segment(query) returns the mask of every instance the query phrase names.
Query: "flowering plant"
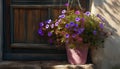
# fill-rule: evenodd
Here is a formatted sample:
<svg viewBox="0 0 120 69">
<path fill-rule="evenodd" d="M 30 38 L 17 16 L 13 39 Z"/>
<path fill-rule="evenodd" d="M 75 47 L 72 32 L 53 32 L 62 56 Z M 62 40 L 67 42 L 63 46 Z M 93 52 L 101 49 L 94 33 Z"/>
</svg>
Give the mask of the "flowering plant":
<svg viewBox="0 0 120 69">
<path fill-rule="evenodd" d="M 84 12 L 83 12 L 80 10 L 71 10 L 69 9 L 65 10 L 65 9 L 61 11 L 61 15 L 59 15 L 58 19 L 56 19 L 53 21 L 50 19 L 44 22 L 40 22 L 40 27 L 38 31 L 38 32 L 40 36 L 44 36 L 48 37 L 48 41 L 52 44 L 61 45 L 59 46 L 66 44 L 70 44 L 69 46 L 72 48 L 77 46 L 80 45 L 82 46 L 84 44 L 89 44 L 89 46 L 97 46 L 101 45 L 102 42 L 103 44 L 105 37 L 106 39 L 106 34 L 108 33 L 104 31 L 104 18 L 103 18 L 98 14 L 99 15 L 94 15 L 89 12 L 90 11 Z M 66 4 L 68 8 L 68 6 L 70 5 Z"/>
</svg>

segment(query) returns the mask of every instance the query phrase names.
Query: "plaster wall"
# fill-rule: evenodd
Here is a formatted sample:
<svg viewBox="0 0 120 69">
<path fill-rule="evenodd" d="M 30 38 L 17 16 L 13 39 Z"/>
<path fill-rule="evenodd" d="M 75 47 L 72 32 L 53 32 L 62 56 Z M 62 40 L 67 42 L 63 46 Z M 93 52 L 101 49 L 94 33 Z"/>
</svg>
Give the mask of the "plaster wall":
<svg viewBox="0 0 120 69">
<path fill-rule="evenodd" d="M 103 16 L 106 20 L 106 24 L 107 22 L 106 26 L 107 30 L 108 30 L 112 32 L 112 35 L 108 37 L 105 41 L 104 46 L 105 47 L 101 49 L 96 51 L 96 54 L 100 54 L 96 56 L 99 56 L 95 58 L 95 63 L 97 67 L 97 69 L 120 69 L 119 65 L 120 67 L 120 0 L 92 0 L 92 4 L 91 13 L 95 14 L 99 14 L 98 13 Z M 118 68 L 115 68 L 116 67 Z"/>
</svg>

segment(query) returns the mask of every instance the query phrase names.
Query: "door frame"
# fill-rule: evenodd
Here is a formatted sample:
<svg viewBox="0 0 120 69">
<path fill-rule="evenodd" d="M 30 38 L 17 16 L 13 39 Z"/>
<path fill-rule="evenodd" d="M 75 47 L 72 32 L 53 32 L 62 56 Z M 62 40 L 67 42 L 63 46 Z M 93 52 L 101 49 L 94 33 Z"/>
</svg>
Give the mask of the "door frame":
<svg viewBox="0 0 120 69">
<path fill-rule="evenodd" d="M 11 21 L 10 18 L 11 20 L 10 8 L 11 10 L 10 5 L 10 0 L 2 0 L 3 4 L 3 60 L 61 60 L 59 61 L 64 60 L 66 60 L 67 59 L 66 54 L 58 55 L 54 55 L 57 57 L 52 56 L 54 57 L 49 56 L 49 54 L 47 55 L 42 56 L 38 56 L 32 57 L 32 55 L 18 55 L 18 57 L 15 53 L 14 55 L 13 52 L 18 52 L 16 51 L 12 51 L 11 48 L 10 43 L 11 45 L 11 30 L 10 32 L 11 28 L 10 29 L 11 25 Z M 92 0 L 87 0 L 85 1 L 89 4 L 87 4 L 87 9 L 90 10 L 90 9 L 91 5 L 90 7 L 91 3 L 90 5 L 91 1 Z M 48 58 L 44 59 L 46 58 L 44 57 L 50 57 Z M 58 57 L 57 59 L 55 58 Z M 20 50 L 22 50 L 21 48 Z"/>
</svg>

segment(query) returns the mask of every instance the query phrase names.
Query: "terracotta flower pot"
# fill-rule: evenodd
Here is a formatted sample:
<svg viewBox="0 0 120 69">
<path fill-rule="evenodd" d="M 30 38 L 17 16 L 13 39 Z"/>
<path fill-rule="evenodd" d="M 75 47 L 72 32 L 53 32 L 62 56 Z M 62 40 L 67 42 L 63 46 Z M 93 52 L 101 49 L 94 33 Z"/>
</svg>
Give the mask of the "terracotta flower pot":
<svg viewBox="0 0 120 69">
<path fill-rule="evenodd" d="M 70 46 L 66 46 L 67 55 L 68 61 L 70 64 L 78 65 L 82 65 L 86 63 L 88 51 L 88 46 L 79 47 L 72 49 L 68 47 Z"/>
</svg>

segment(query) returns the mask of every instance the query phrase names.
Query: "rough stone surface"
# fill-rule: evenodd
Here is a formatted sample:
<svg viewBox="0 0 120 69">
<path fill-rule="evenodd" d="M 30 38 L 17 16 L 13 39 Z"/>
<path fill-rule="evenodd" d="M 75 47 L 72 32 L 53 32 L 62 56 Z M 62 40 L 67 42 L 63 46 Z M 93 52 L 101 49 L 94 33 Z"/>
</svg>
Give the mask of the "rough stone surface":
<svg viewBox="0 0 120 69">
<path fill-rule="evenodd" d="M 93 64 L 79 65 L 71 65 L 66 62 L 62 62 L 52 61 L 41 61 L 43 62 L 37 61 L 3 61 L 5 62 L 1 62 L 0 65 L 0 69 L 94 69 Z"/>
<path fill-rule="evenodd" d="M 112 69 L 116 67 L 116 65 L 120 66 L 120 59 L 119 61 L 120 57 L 120 0 L 93 0 L 92 5 L 91 12 L 94 14 L 98 14 L 98 13 L 103 16 L 106 20 L 105 19 L 106 25 L 106 29 L 112 32 L 112 36 L 110 36 L 106 39 L 104 44 L 104 48 L 99 49 L 95 51 L 95 54 L 93 59 L 94 59 L 93 63 L 95 64 L 96 68 L 97 69 Z"/>
</svg>

